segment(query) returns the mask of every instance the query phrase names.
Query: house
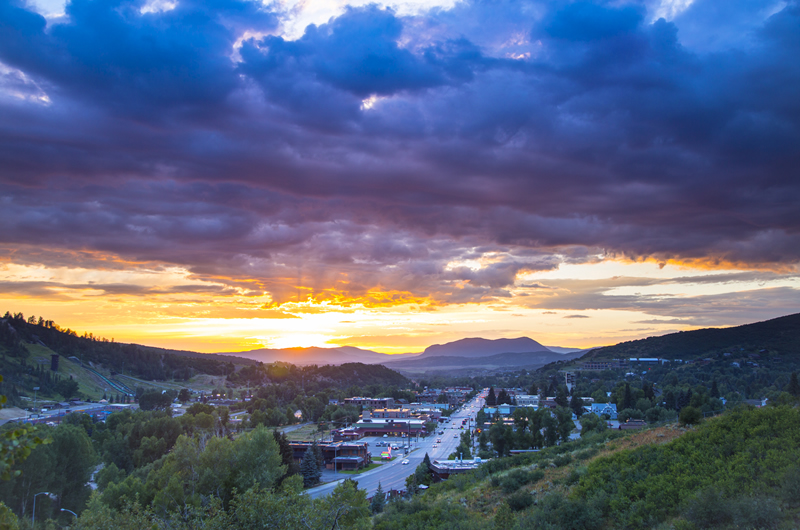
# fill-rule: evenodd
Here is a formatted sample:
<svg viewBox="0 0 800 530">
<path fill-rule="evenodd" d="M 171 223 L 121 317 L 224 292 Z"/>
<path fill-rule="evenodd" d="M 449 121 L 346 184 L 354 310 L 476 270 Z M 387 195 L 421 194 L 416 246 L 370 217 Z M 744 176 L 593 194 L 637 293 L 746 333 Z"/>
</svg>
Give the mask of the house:
<svg viewBox="0 0 800 530">
<path fill-rule="evenodd" d="M 609 416 L 613 420 L 617 420 L 617 411 L 616 404 L 610 403 L 592 403 L 591 406 L 590 412 L 602 417 L 604 414 Z"/>
</svg>

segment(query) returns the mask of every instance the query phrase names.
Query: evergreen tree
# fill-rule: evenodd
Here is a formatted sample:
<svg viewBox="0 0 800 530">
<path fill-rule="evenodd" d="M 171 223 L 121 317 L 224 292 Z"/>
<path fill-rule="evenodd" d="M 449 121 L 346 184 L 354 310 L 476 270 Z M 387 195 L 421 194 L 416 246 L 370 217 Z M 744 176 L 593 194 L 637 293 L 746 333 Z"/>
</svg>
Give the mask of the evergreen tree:
<svg viewBox="0 0 800 530">
<path fill-rule="evenodd" d="M 321 449 L 318 444 L 314 441 L 311 447 L 315 454 L 316 460 L 318 466 L 318 470 L 320 474 L 320 477 L 325 464 L 323 454 Z"/>
<path fill-rule="evenodd" d="M 711 397 L 715 398 L 719 398 L 720 396 L 716 379 L 712 382 L 712 386 L 710 392 Z"/>
<path fill-rule="evenodd" d="M 649 400 L 654 401 L 655 397 L 655 394 L 653 389 L 652 384 L 648 383 L 649 382 L 644 382 L 642 388 L 644 393 L 644 397 Z"/>
<path fill-rule="evenodd" d="M 273 431 L 273 436 L 280 450 L 282 464 L 286 466 L 286 471 L 283 477 L 279 480 L 282 481 L 286 478 L 292 475 L 298 474 L 300 471 L 299 465 L 294 460 L 293 451 L 285 434 L 276 430 Z"/>
<path fill-rule="evenodd" d="M 529 390 L 529 395 L 533 396 L 538 395 L 539 390 L 537 385 L 536 382 L 532 382 L 532 383 Z"/>
<path fill-rule="evenodd" d="M 431 463 L 430 457 L 429 456 L 427 452 L 426 452 L 424 457 L 423 462 L 426 466 L 430 467 Z"/>
<path fill-rule="evenodd" d="M 568 407 L 569 403 L 569 400 L 567 396 L 567 390 L 565 385 L 559 385 L 556 390 L 555 402 L 558 406 L 563 407 Z"/>
<path fill-rule="evenodd" d="M 664 399 L 665 407 L 669 410 L 676 410 L 676 399 L 674 394 L 671 390 L 667 390 L 664 394 Z"/>
<path fill-rule="evenodd" d="M 303 481 L 304 487 L 310 487 L 318 483 L 321 476 L 319 465 L 316 456 L 315 452 L 310 446 L 305 453 L 300 466 L 300 471 L 303 477 Z"/>
<path fill-rule="evenodd" d="M 381 513 L 384 508 L 386 500 L 380 481 L 378 487 L 372 499 L 370 504 L 370 508 L 373 514 Z"/>
<path fill-rule="evenodd" d="M 547 390 L 547 396 L 555 396 L 557 392 L 558 388 L 558 383 L 556 377 L 551 377 L 549 386 Z"/>
<path fill-rule="evenodd" d="M 570 401 L 570 409 L 580 418 L 584 412 L 583 408 L 584 404 L 583 400 L 574 393 Z"/>
<path fill-rule="evenodd" d="M 790 378 L 790 382 L 787 389 L 788 393 L 795 397 L 800 397 L 800 383 L 798 383 L 798 376 L 797 372 L 793 372 Z"/>
<path fill-rule="evenodd" d="M 489 407 L 495 407 L 497 403 L 496 394 L 495 396 L 494 388 L 490 386 L 490 389 L 486 399 L 486 405 Z"/>
<path fill-rule="evenodd" d="M 497 403 L 498 405 L 503 404 L 511 404 L 511 398 L 505 389 L 501 389 L 497 397 Z"/>
<path fill-rule="evenodd" d="M 635 404 L 633 398 L 631 390 L 629 383 L 626 383 L 624 392 L 622 408 L 623 410 L 633 408 Z"/>
</svg>

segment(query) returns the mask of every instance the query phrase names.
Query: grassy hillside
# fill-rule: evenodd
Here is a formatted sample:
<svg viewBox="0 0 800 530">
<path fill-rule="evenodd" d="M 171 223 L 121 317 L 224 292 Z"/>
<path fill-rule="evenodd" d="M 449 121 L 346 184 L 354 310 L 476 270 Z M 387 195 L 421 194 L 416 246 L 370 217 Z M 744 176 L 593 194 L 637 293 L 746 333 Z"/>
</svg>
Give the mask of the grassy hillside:
<svg viewBox="0 0 800 530">
<path fill-rule="evenodd" d="M 763 350 L 782 355 L 800 355 L 800 313 L 762 322 L 729 328 L 712 328 L 682 332 L 621 343 L 616 345 L 592 350 L 580 359 L 580 361 L 637 357 L 655 357 L 688 360 L 699 358 L 712 354 L 730 351 L 756 353 Z"/>
<path fill-rule="evenodd" d="M 379 529 L 422 528 L 440 529 L 521 528 L 598 529 L 625 528 L 798 528 L 800 516 L 800 411 L 795 407 L 741 408 L 705 422 L 697 428 L 686 429 L 673 425 L 629 434 L 610 430 L 542 451 L 491 461 L 477 470 L 436 485 L 408 502 L 392 503 L 374 525 Z"/>
</svg>

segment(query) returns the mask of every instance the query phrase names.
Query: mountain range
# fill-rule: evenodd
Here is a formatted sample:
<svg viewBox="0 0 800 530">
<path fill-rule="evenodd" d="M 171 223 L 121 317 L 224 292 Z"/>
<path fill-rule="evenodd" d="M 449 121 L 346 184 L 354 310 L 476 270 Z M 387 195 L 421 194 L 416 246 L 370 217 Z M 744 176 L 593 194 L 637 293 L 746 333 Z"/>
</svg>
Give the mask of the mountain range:
<svg viewBox="0 0 800 530">
<path fill-rule="evenodd" d="M 513 339 L 500 339 L 468 338 L 444 344 L 436 344 L 427 348 L 421 353 L 385 354 L 349 346 L 333 348 L 310 347 L 304 348 L 269 349 L 265 348 L 241 352 L 223 352 L 215 355 L 239 357 L 268 363 L 277 362 L 285 362 L 298 365 L 323 364 L 341 364 L 355 362 L 370 364 L 383 364 L 393 369 L 408 370 L 417 368 L 434 369 L 445 369 L 454 367 L 505 366 L 540 366 L 559 359 L 573 358 L 575 355 L 562 355 L 563 353 L 579 351 L 557 348 L 556 352 L 530 338 L 522 337 Z"/>
<path fill-rule="evenodd" d="M 530 338 L 499 339 L 467 338 L 448 343 L 429 346 L 422 353 L 384 354 L 354 347 L 267 349 L 216 354 L 220 356 L 234 356 L 268 363 L 278 361 L 301 365 L 318 364 L 341 364 L 353 362 L 368 364 L 380 364 L 397 371 L 408 373 L 434 371 L 452 371 L 462 369 L 503 369 L 513 367 L 535 369 L 556 361 L 568 361 L 582 357 L 586 360 L 637 357 L 658 357 L 690 360 L 721 351 L 755 352 L 766 350 L 781 354 L 795 354 L 800 352 L 800 313 L 766 321 L 728 328 L 712 328 L 681 332 L 626 342 L 611 346 L 579 350 L 545 346 Z"/>
</svg>

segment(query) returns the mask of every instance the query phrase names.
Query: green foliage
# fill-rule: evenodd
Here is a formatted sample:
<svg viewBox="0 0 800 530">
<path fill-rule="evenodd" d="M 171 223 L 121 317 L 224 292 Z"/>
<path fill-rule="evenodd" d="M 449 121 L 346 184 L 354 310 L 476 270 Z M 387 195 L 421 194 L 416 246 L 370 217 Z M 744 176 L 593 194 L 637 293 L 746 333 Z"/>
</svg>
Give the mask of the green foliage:
<svg viewBox="0 0 800 530">
<path fill-rule="evenodd" d="M 373 514 L 377 514 L 382 512 L 384 508 L 385 504 L 385 494 L 382 489 L 380 481 L 378 487 L 372 498 L 370 504 L 370 509 Z"/>
<path fill-rule="evenodd" d="M 318 462 L 316 454 L 312 447 L 308 447 L 305 453 L 300 466 L 300 472 L 303 478 L 303 483 L 306 488 L 310 487 L 318 483 L 321 475 L 319 462 Z"/>
<path fill-rule="evenodd" d="M 780 507 L 776 499 L 762 496 L 738 496 L 731 498 L 725 498 L 717 488 L 712 487 L 701 491 L 687 501 L 684 510 L 685 518 L 699 528 L 757 528 L 761 529 L 776 528 L 782 517 Z"/>
<path fill-rule="evenodd" d="M 421 496 L 415 496 L 411 500 L 403 502 L 388 502 L 383 514 L 377 517 L 374 526 L 374 530 L 479 530 L 490 528 L 490 523 L 477 518 L 460 504 L 438 500 L 432 501 L 427 499 L 428 494 Z"/>
<path fill-rule="evenodd" d="M 701 411 L 694 407 L 690 406 L 686 406 L 680 410 L 679 420 L 682 425 L 694 425 L 699 424 L 702 420 L 703 416 Z"/>
<path fill-rule="evenodd" d="M 0 496 L 17 514 L 30 513 L 33 505 L 33 495 L 38 492 L 47 491 L 57 496 L 61 507 L 80 512 L 89 496 L 90 490 L 86 484 L 97 461 L 96 453 L 89 438 L 83 428 L 75 425 L 63 424 L 55 428 L 42 428 L 52 442 L 48 444 L 41 444 L 32 449 L 27 459 L 17 464 L 17 471 L 22 472 L 0 484 Z M 49 499 L 45 500 L 40 497 L 36 502 L 37 516 L 52 514 L 52 503 Z"/>
<path fill-rule="evenodd" d="M 544 473 L 540 470 L 528 470 L 519 468 L 511 471 L 501 477 L 495 476 L 491 477 L 491 484 L 496 487 L 500 487 L 505 494 L 509 494 L 514 492 L 524 485 L 540 480 L 544 477 Z"/>
<path fill-rule="evenodd" d="M 119 483 L 109 485 L 103 493 L 103 502 L 116 509 L 122 509 L 125 503 L 139 502 L 145 506 L 151 506 L 156 514 L 163 515 L 203 505 L 204 500 L 213 497 L 219 499 L 223 507 L 227 507 L 236 491 L 244 491 L 253 486 L 264 489 L 273 487 L 286 470 L 281 463 L 280 451 L 272 433 L 265 428 L 259 428 L 236 439 L 213 437 L 205 439 L 180 435 L 170 452 L 152 464 L 129 476 Z"/>
<path fill-rule="evenodd" d="M 597 501 L 602 508 L 604 517 L 616 526 L 644 526 L 676 515 L 679 508 L 699 491 L 710 488 L 721 498 L 747 497 L 765 490 L 777 490 L 786 472 L 800 461 L 800 408 L 774 407 L 762 409 L 740 408 L 710 422 L 668 444 L 647 446 L 617 453 L 609 457 L 592 461 L 585 476 L 581 478 L 571 498 Z"/>
<path fill-rule="evenodd" d="M 19 530 L 19 521 L 15 514 L 4 504 L 0 501 L 0 529 L 7 530 Z"/>
<path fill-rule="evenodd" d="M 141 409 L 146 411 L 153 410 L 164 410 L 169 408 L 174 398 L 171 392 L 150 391 L 143 394 L 139 397 L 139 405 Z"/>
<path fill-rule="evenodd" d="M 5 428 L 0 435 L 0 479 L 7 481 L 20 475 L 22 471 L 14 468 L 29 456 L 32 450 L 41 444 L 45 444 L 51 441 L 47 438 L 42 439 L 39 435 L 39 430 L 35 427 L 24 426 L 24 427 L 11 425 Z"/>
<path fill-rule="evenodd" d="M 523 490 L 519 490 L 509 496 L 506 500 L 511 510 L 517 512 L 525 509 L 532 505 L 534 500 L 532 495 L 528 492 Z"/>
<path fill-rule="evenodd" d="M 57 382 L 54 386 L 55 392 L 61 395 L 65 399 L 69 399 L 72 397 L 77 395 L 79 390 L 79 386 L 78 382 L 74 380 L 70 377 L 69 379 L 62 379 Z"/>
<path fill-rule="evenodd" d="M 519 525 L 523 528 L 543 528 L 565 530 L 598 530 L 603 527 L 602 512 L 596 501 L 588 502 L 583 499 L 568 498 L 557 494 L 550 494 L 543 497 L 536 510 L 527 511 L 519 521 Z"/>
<path fill-rule="evenodd" d="M 787 390 L 788 393 L 795 398 L 800 397 L 800 383 L 798 383 L 798 376 L 797 372 L 792 372 Z"/>
<path fill-rule="evenodd" d="M 784 503 L 794 508 L 800 506 L 800 466 L 795 465 L 787 469 L 781 481 L 780 491 L 780 495 Z"/>
<path fill-rule="evenodd" d="M 358 490 L 354 481 L 346 481 L 338 486 L 331 495 L 323 499 L 312 500 L 306 495 L 302 495 L 302 481 L 298 475 L 285 480 L 279 489 L 263 488 L 256 485 L 233 497 L 227 510 L 218 497 L 208 497 L 202 506 L 186 505 L 180 513 L 160 514 L 136 501 L 126 501 L 117 509 L 111 507 L 95 496 L 90 500 L 88 509 L 83 512 L 74 527 L 83 530 L 104 530 L 111 528 L 126 530 L 155 529 L 192 530 L 202 528 L 208 530 L 249 530 L 302 528 L 312 530 L 328 530 L 334 528 L 365 529 L 369 527 L 369 509 L 364 490 Z"/>
<path fill-rule="evenodd" d="M 504 502 L 498 510 L 494 518 L 494 530 L 507 530 L 513 528 L 515 523 L 515 519 L 509 504 Z"/>
<path fill-rule="evenodd" d="M 607 424 L 605 420 L 592 413 L 581 416 L 581 437 L 596 432 L 604 432 L 607 428 Z"/>
</svg>

